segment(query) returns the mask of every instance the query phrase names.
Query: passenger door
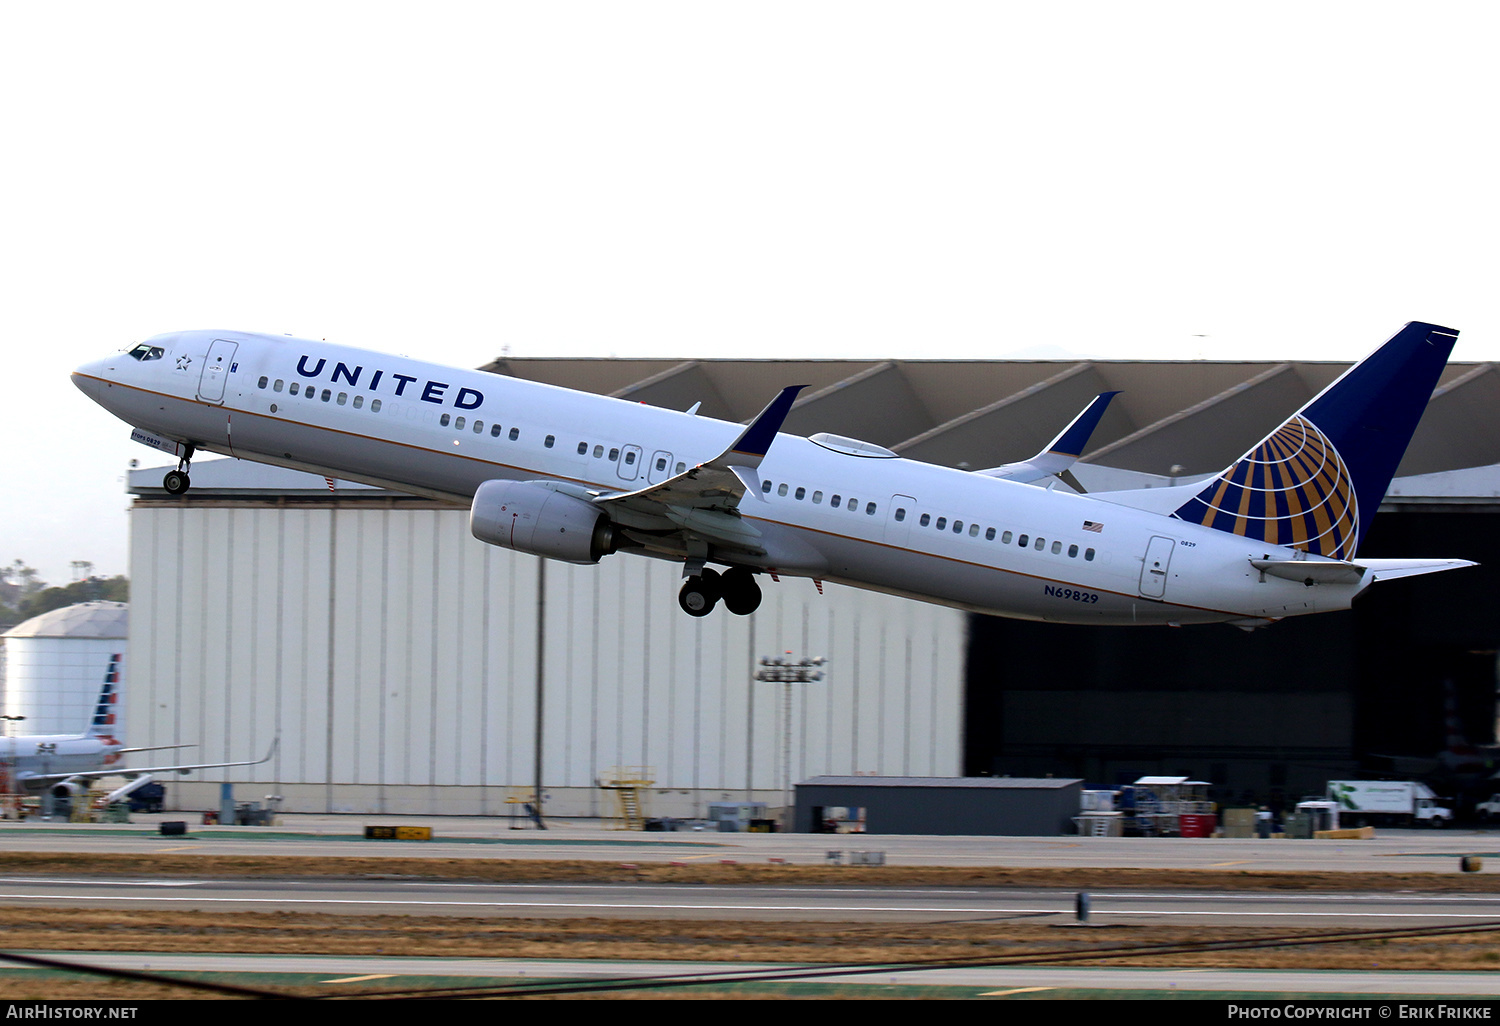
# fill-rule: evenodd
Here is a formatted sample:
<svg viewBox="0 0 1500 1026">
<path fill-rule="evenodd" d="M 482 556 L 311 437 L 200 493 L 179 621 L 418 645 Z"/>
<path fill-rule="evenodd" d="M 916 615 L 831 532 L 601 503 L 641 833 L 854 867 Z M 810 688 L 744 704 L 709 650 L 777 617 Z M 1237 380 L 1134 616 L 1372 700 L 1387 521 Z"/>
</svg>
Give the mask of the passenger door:
<svg viewBox="0 0 1500 1026">
<path fill-rule="evenodd" d="M 198 399 L 215 404 L 223 402 L 226 380 L 233 363 L 233 358 L 237 349 L 237 343 L 223 340 L 214 340 L 210 346 L 200 378 L 198 389 Z"/>
</svg>

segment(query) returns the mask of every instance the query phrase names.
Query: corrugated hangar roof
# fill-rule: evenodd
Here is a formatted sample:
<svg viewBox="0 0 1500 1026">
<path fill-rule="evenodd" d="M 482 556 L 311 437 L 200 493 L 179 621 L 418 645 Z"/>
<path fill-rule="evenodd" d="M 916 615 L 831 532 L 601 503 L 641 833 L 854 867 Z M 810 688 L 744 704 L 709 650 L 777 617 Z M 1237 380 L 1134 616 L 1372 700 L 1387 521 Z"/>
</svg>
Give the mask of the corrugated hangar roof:
<svg viewBox="0 0 1500 1026">
<path fill-rule="evenodd" d="M 825 430 L 874 442 L 908 457 L 948 466 L 989 467 L 1027 458 L 1042 448 L 1100 391 L 1120 391 L 1095 432 L 1082 462 L 1146 474 L 1179 477 L 1216 473 L 1240 456 L 1351 365 L 1337 362 L 784 360 L 503 358 L 483 370 L 679 409 L 701 402 L 703 415 L 736 421 L 748 421 L 784 384 L 807 384 L 784 429 L 803 436 Z M 1500 371 L 1494 363 L 1450 363 L 1397 473 L 1406 476 L 1500 463 L 1500 430 L 1495 430 L 1500 401 Z"/>
</svg>

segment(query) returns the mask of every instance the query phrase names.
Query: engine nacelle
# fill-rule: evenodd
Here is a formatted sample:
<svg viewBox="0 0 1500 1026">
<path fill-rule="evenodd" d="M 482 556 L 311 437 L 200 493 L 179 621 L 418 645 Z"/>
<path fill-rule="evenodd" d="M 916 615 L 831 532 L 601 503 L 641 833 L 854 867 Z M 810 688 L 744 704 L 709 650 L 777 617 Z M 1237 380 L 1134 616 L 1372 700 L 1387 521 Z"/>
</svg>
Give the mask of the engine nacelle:
<svg viewBox="0 0 1500 1026">
<path fill-rule="evenodd" d="M 563 494 L 538 483 L 491 480 L 480 485 L 471 507 L 471 533 L 483 542 L 527 553 L 579 564 L 594 564 L 618 547 L 613 526 L 601 510 L 585 500 Z"/>
</svg>

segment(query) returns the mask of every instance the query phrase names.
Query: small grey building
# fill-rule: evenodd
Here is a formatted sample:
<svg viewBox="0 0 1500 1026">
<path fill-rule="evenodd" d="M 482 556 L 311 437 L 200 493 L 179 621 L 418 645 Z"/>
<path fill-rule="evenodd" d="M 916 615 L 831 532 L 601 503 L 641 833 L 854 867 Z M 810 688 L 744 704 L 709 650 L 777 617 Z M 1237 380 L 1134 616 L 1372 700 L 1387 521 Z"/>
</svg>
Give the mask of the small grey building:
<svg viewBox="0 0 1500 1026">
<path fill-rule="evenodd" d="M 1073 818 L 1080 813 L 1083 780 L 1043 778 L 818 776 L 796 786 L 795 831 L 804 833 L 826 832 L 828 822 L 862 823 L 865 833 L 963 835 L 1051 836 L 1074 832 Z"/>
</svg>

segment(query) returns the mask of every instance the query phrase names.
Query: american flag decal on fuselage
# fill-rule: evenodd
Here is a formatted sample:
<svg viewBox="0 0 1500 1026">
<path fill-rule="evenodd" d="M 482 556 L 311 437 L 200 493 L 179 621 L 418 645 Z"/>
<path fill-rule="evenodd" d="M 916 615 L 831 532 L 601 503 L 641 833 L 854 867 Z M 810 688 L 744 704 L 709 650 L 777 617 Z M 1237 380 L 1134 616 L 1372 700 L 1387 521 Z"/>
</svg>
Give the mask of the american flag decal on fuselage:
<svg viewBox="0 0 1500 1026">
<path fill-rule="evenodd" d="M 1351 474 L 1331 442 L 1311 421 L 1298 414 L 1173 513 L 1174 517 L 1226 532 L 1337 559 L 1352 559 L 1358 535 L 1358 508 Z"/>
</svg>

